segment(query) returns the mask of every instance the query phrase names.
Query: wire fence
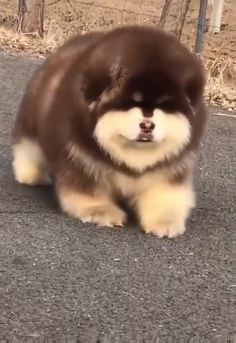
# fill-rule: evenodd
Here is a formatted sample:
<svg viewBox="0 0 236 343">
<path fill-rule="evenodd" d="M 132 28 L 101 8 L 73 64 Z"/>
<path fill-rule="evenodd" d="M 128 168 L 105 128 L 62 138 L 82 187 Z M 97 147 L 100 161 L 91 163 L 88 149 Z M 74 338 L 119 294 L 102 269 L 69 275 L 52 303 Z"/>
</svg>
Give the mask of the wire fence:
<svg viewBox="0 0 236 343">
<path fill-rule="evenodd" d="M 44 23 L 44 36 L 40 37 L 26 33 L 27 38 L 14 35 L 17 17 L 17 0 L 0 0 L 0 26 L 11 30 L 1 31 L 0 44 L 7 51 L 14 49 L 18 51 L 24 50 L 34 54 L 45 55 L 51 52 L 66 39 L 72 35 L 89 31 L 104 30 L 126 24 L 139 24 L 152 25 L 174 33 L 180 30 L 179 38 L 191 51 L 195 51 L 203 59 L 206 66 L 207 78 L 206 99 L 231 109 L 236 109 L 236 92 L 235 88 L 236 76 L 236 13 L 235 0 L 224 0 L 225 4 L 220 32 L 215 35 L 212 29 L 216 27 L 211 19 L 211 9 L 206 0 L 88 0 L 45 0 Z M 167 2 L 172 3 L 163 22 L 163 10 Z M 200 2 L 204 8 L 199 16 Z M 184 14 L 184 25 L 180 24 Z M 32 3 L 37 0 L 26 0 Z"/>
<path fill-rule="evenodd" d="M 189 6 L 187 10 L 183 27 L 179 25 L 187 0 L 172 0 L 172 7 L 167 15 L 164 25 L 165 30 L 175 33 L 176 29 L 181 29 L 181 41 L 204 60 L 207 70 L 208 85 L 206 93 L 206 99 L 215 103 L 231 108 L 235 108 L 236 104 L 235 84 L 236 76 L 236 26 L 235 17 L 233 14 L 234 7 L 231 6 L 235 0 L 225 0 L 225 10 L 219 34 L 213 34 L 211 29 L 215 27 L 211 22 L 211 14 L 209 6 L 207 6 L 207 0 L 189 0 Z M 164 3 L 169 0 L 125 0 L 121 1 L 111 0 L 92 1 L 86 0 L 57 0 L 57 5 L 61 4 L 63 13 L 65 14 L 65 5 L 67 4 L 68 14 L 67 30 L 71 24 L 71 30 L 89 31 L 105 29 L 125 24 L 145 24 L 160 27 Z M 52 2 L 48 4 L 48 9 L 54 7 Z M 201 13 L 200 8 L 200 1 L 203 7 Z"/>
<path fill-rule="evenodd" d="M 236 59 L 236 26 L 235 17 L 236 13 L 235 0 L 225 0 L 224 13 L 220 33 L 215 35 L 211 32 L 216 26 L 210 22 L 211 6 L 207 5 L 207 0 L 96 0 L 45 0 L 45 22 L 48 26 L 45 25 L 46 31 L 49 27 L 49 34 L 55 29 L 60 30 L 65 38 L 70 35 L 79 32 L 83 33 L 88 31 L 110 29 L 125 24 L 143 24 L 152 25 L 159 27 L 162 20 L 163 10 L 167 2 L 172 3 L 165 20 L 163 29 L 175 33 L 179 26 L 182 13 L 187 9 L 183 27 L 181 29 L 181 35 L 180 39 L 192 50 L 204 57 L 211 59 L 215 59 L 216 57 Z M 17 0 L 0 0 L 2 7 L 0 10 L 0 16 L 3 9 L 14 3 L 17 7 Z M 201 18 L 199 14 L 200 3 L 205 3 L 206 8 Z M 14 9 L 12 13 L 17 14 L 17 9 Z M 54 25 L 53 30 L 50 29 Z"/>
<path fill-rule="evenodd" d="M 150 24 L 159 27 L 162 11 L 166 0 L 145 0 L 141 1 L 137 0 L 125 0 L 121 1 L 113 0 L 102 0 L 98 1 L 82 0 L 46 0 L 46 12 L 57 6 L 61 8 L 66 22 L 67 28 L 64 30 L 71 28 L 71 32 L 80 31 L 84 32 L 96 30 L 107 29 L 124 24 Z M 216 49 L 222 48 L 222 56 L 226 54 L 227 46 L 224 46 L 226 38 L 236 41 L 236 29 L 235 20 L 231 12 L 235 11 L 233 5 L 234 0 L 226 0 L 225 6 L 226 8 L 226 15 L 222 23 L 220 34 L 222 38 L 222 41 L 214 35 L 209 33 L 216 25 L 211 25 L 210 20 L 209 6 L 207 6 L 207 0 L 196 1 L 192 0 L 189 5 L 181 34 L 181 40 L 192 50 L 201 55 L 210 58 L 214 58 Z M 167 18 L 164 29 L 173 32 L 178 25 L 183 8 L 183 4 L 187 0 L 172 0 L 172 6 Z M 205 12 L 199 15 L 199 11 L 200 3 L 205 3 Z M 232 43 L 231 50 L 234 50 Z"/>
</svg>

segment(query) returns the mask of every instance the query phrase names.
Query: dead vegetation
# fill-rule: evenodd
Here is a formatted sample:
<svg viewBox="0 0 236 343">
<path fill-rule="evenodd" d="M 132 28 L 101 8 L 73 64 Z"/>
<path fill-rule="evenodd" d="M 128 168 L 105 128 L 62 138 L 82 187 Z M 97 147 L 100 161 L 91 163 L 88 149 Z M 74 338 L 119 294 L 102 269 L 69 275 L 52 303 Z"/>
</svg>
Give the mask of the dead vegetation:
<svg viewBox="0 0 236 343">
<path fill-rule="evenodd" d="M 230 58 L 225 59 L 218 57 L 220 58 L 213 58 L 205 60 L 205 64 L 207 72 L 207 79 L 206 100 L 212 103 L 226 107 L 232 110 L 236 110 L 236 92 L 235 88 L 236 82 L 236 66 L 235 62 Z"/>
<path fill-rule="evenodd" d="M 65 0 L 50 1 L 46 2 L 44 33 L 43 39 L 37 35 L 25 34 L 20 33 L 15 30 L 17 19 L 16 14 L 15 1 L 0 0 L 0 50 L 13 54 L 21 54 L 40 57 L 43 58 L 52 52 L 70 36 L 78 32 L 83 33 L 89 30 L 109 29 L 115 26 L 134 23 L 152 25 L 158 25 L 163 4 L 163 0 L 135 0 L 123 1 L 123 7 L 121 1 L 113 0 L 102 0 L 94 2 L 88 0 L 85 2 L 78 0 L 71 0 L 68 2 Z M 236 14 L 236 10 L 233 6 L 234 0 L 226 0 L 225 13 L 223 19 L 223 29 L 219 34 L 215 35 L 206 32 L 205 37 L 203 56 L 203 61 L 206 67 L 207 73 L 207 79 L 206 100 L 212 103 L 226 107 L 230 110 L 236 110 L 236 34 Z M 189 48 L 193 50 L 195 40 L 198 12 L 197 2 L 191 1 L 190 6 L 185 24 L 183 29 L 182 40 Z"/>
<path fill-rule="evenodd" d="M 63 43 L 67 37 L 67 36 L 62 33 L 58 25 L 51 22 L 52 23 L 48 23 L 48 27 L 45 34 L 43 38 L 36 35 L 24 34 L 20 32 L 16 32 L 10 29 L 7 29 L 3 27 L 0 27 L 0 44 L 1 50 L 11 54 L 20 54 L 43 58 L 54 51 L 57 47 Z"/>
</svg>

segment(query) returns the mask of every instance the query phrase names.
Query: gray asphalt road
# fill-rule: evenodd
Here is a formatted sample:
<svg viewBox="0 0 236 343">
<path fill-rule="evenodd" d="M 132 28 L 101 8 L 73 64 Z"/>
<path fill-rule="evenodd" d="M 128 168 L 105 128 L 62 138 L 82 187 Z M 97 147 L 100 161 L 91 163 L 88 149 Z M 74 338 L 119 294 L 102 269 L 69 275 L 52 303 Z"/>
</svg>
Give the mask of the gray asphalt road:
<svg viewBox="0 0 236 343">
<path fill-rule="evenodd" d="M 129 227 L 124 230 L 101 230 L 89 225 L 82 225 L 77 221 L 60 214 L 50 188 L 29 188 L 18 185 L 13 180 L 10 162 L 9 135 L 14 116 L 26 82 L 39 61 L 0 55 L 0 279 L 0 338 L 31 337 L 32 342 L 38 337 L 48 337 L 57 342 L 67 341 L 84 343 L 103 342 L 167 342 L 197 342 L 219 338 L 219 342 L 225 342 L 235 334 L 235 300 L 236 282 L 233 276 L 233 269 L 235 262 L 233 251 L 235 240 L 234 228 L 235 224 L 235 192 L 233 192 L 235 168 L 235 154 L 236 118 L 211 114 L 205 140 L 203 144 L 197 181 L 198 197 L 198 207 L 194 212 L 185 235 L 175 240 L 161 240 L 143 235 L 137 228 Z"/>
</svg>

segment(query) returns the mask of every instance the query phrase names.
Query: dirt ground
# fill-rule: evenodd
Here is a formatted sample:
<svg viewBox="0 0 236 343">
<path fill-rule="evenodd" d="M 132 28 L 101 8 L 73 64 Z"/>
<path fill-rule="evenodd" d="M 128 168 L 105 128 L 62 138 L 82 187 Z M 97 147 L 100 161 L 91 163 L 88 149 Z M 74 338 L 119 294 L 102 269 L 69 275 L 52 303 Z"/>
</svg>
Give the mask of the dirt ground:
<svg viewBox="0 0 236 343">
<path fill-rule="evenodd" d="M 85 1 L 75 0 L 45 0 L 45 35 L 43 39 L 27 35 L 18 34 L 13 31 L 16 25 L 17 11 L 17 0 L 0 0 L 0 49 L 13 53 L 20 53 L 32 55 L 44 56 L 51 52 L 69 36 L 79 32 L 83 33 L 87 31 L 107 29 L 124 24 L 131 24 L 136 23 L 150 25 L 158 25 L 164 2 L 164 0 L 105 0 L 93 1 L 89 0 Z M 222 31 L 218 34 L 213 34 L 207 31 L 207 26 L 204 40 L 203 59 L 206 65 L 208 72 L 208 84 L 206 94 L 206 98 L 211 101 L 218 104 L 224 105 L 233 110 L 236 109 L 236 93 L 235 89 L 236 77 L 236 9 L 235 0 L 225 0 L 225 5 L 222 24 Z M 192 0 L 187 16 L 181 39 L 191 50 L 194 50 L 198 16 L 199 4 L 199 0 Z M 168 30 L 175 25 L 181 5 L 181 0 L 174 0 L 175 4 L 166 28 Z M 207 24 L 210 14 L 210 7 L 207 14 Z"/>
</svg>

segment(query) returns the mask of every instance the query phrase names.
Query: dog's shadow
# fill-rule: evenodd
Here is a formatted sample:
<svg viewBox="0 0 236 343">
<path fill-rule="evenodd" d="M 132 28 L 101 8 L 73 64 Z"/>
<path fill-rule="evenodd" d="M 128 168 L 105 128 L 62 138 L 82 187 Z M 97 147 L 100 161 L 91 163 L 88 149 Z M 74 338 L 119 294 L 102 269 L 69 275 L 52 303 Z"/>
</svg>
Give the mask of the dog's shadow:
<svg viewBox="0 0 236 343">
<path fill-rule="evenodd" d="M 25 185 L 17 184 L 18 194 L 19 192 L 21 197 L 27 199 L 27 201 L 31 202 L 30 206 L 33 210 L 46 212 L 53 213 L 58 213 L 59 209 L 59 206 L 54 189 L 52 186 L 29 186 Z"/>
<path fill-rule="evenodd" d="M 59 206 L 53 186 L 37 186 L 30 189 L 36 193 L 38 198 L 45 208 L 49 209 L 50 211 L 58 213 L 59 209 Z"/>
</svg>

